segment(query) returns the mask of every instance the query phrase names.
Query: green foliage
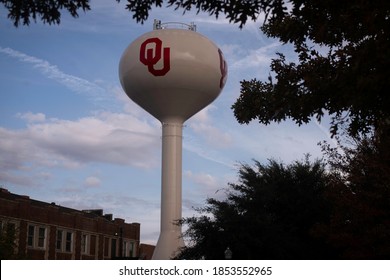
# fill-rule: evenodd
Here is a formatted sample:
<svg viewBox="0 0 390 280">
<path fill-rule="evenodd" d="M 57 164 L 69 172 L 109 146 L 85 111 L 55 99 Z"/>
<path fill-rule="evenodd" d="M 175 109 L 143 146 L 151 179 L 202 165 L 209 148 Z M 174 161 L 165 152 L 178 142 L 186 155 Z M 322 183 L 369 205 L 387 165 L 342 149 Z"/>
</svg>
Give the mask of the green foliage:
<svg viewBox="0 0 390 280">
<path fill-rule="evenodd" d="M 138 22 L 143 23 L 147 20 L 149 16 L 149 12 L 152 8 L 154 3 L 156 7 L 161 7 L 163 0 L 147 0 L 143 1 L 135 0 L 127 0 L 128 4 L 126 5 L 126 9 L 133 13 L 133 18 Z M 118 3 L 121 0 L 117 0 Z"/>
<path fill-rule="evenodd" d="M 198 13 L 202 11 L 214 16 L 218 18 L 221 13 L 232 23 L 238 23 L 241 28 L 246 23 L 248 19 L 255 20 L 261 11 L 262 7 L 265 7 L 264 2 L 268 1 L 257 0 L 229 1 L 225 1 L 195 0 L 191 1 L 185 0 L 167 0 L 167 6 L 176 8 L 174 10 L 183 10 L 184 13 L 193 9 Z M 127 9 L 133 13 L 133 18 L 142 23 L 148 18 L 149 12 L 154 4 L 159 7 L 162 6 L 163 0 L 148 0 L 144 1 L 134 0 L 127 0 Z"/>
<path fill-rule="evenodd" d="M 346 140 L 340 141 L 337 149 L 323 142 L 322 146 L 326 159 L 326 169 L 323 162 L 317 161 L 311 163 L 308 159 L 287 165 L 271 160 L 266 164 L 255 162 L 254 166 L 243 164 L 239 170 L 239 182 L 230 185 L 226 191 L 226 199 L 220 200 L 209 198 L 205 206 L 198 209 L 198 216 L 183 219 L 181 223 L 187 226 L 184 236 L 190 241 L 187 247 L 183 248 L 178 258 L 191 259 L 224 259 L 224 250 L 228 247 L 233 251 L 233 259 L 390 259 L 390 125 L 382 125 L 373 134 L 353 138 L 346 134 Z M 341 141 L 348 144 L 341 145 Z"/>
<path fill-rule="evenodd" d="M 341 253 L 340 257 L 348 259 L 390 259 L 390 253 L 390 130 L 388 124 L 377 130 L 375 134 L 359 139 L 352 139 L 356 144 L 348 147 L 342 146 L 337 149 L 324 145 L 324 150 L 328 157 L 328 164 L 330 168 L 330 181 L 326 194 L 327 198 L 333 204 L 330 223 L 320 225 L 315 231 L 317 235 L 323 237 Z"/>
<path fill-rule="evenodd" d="M 198 210 L 201 216 L 182 219 L 182 224 L 188 224 L 188 229 L 183 236 L 190 239 L 190 245 L 182 250 L 178 258 L 193 259 L 204 257 L 208 259 L 223 259 L 225 250 L 228 246 L 233 253 L 233 259 L 322 259 L 331 257 L 329 250 L 322 242 L 312 236 L 311 229 L 318 224 L 327 222 L 330 213 L 323 194 L 326 183 L 326 173 L 323 165 L 319 160 L 312 163 L 307 158 L 303 162 L 297 161 L 287 166 L 271 159 L 266 165 L 256 161 L 254 166 L 242 165 L 239 171 L 239 183 L 230 185 L 226 192 L 227 196 L 225 200 L 208 199 L 206 206 Z"/>
<path fill-rule="evenodd" d="M 241 82 L 241 95 L 232 107 L 239 123 L 246 123 L 257 119 L 260 123 L 267 124 L 273 121 L 279 122 L 291 117 L 298 125 L 309 122 L 314 117 L 320 121 L 326 112 L 332 116 L 331 134 L 337 135 L 339 127 L 348 124 L 348 133 L 353 136 L 370 132 L 390 117 L 390 98 L 386 91 L 389 87 L 390 45 L 390 2 L 385 0 L 371 1 L 346 1 L 342 2 L 334 0 L 302 1 L 292 1 L 290 10 L 284 3 L 284 8 L 279 8 L 280 12 L 272 11 L 262 28 L 266 35 L 280 39 L 284 43 L 292 43 L 298 56 L 298 62 L 287 62 L 283 54 L 278 54 L 278 58 L 272 60 L 271 69 L 274 73 L 274 81 L 269 77 L 268 81 L 260 81 L 256 79 Z"/>
<path fill-rule="evenodd" d="M 80 9 L 85 12 L 85 11 L 90 10 L 89 0 L 18 0 L 0 0 L 0 1 L 8 11 L 8 16 L 13 22 L 17 28 L 21 22 L 24 25 L 29 25 L 32 20 L 36 21 L 38 16 L 43 23 L 54 24 L 60 24 L 61 12 L 62 10 L 66 10 L 70 13 L 72 17 L 78 17 L 78 13 Z"/>
<path fill-rule="evenodd" d="M 35 22 L 38 15 L 43 23 L 56 24 L 60 24 L 61 10 L 66 10 L 74 17 L 78 17 L 78 9 L 85 11 L 90 10 L 89 0 L 45 0 L 41 1 L 33 0 L 20 0 L 16 1 L 10 0 L 0 0 L 9 12 L 8 17 L 13 21 L 15 26 L 19 26 L 19 24 L 29 25 L 31 17 Z M 196 1 L 178 0 L 167 0 L 167 7 L 173 7 L 177 10 L 189 11 L 194 8 L 198 12 L 202 11 L 206 12 L 217 17 L 223 13 L 232 23 L 238 23 L 241 27 L 246 23 L 248 19 L 255 20 L 258 16 L 264 4 L 260 0 L 250 1 L 220 1 L 200 0 Z M 164 1 L 162 0 L 127 0 L 126 9 L 132 13 L 134 19 L 138 22 L 143 23 L 149 18 L 149 12 L 154 6 L 161 7 Z M 119 3 L 122 0 L 114 0 Z"/>
<path fill-rule="evenodd" d="M 15 225 L 13 224 L 5 223 L 0 229 L 0 259 L 3 260 L 9 259 L 13 259 L 17 256 L 15 254 L 16 242 L 15 244 L 16 236 L 16 232 Z"/>
</svg>

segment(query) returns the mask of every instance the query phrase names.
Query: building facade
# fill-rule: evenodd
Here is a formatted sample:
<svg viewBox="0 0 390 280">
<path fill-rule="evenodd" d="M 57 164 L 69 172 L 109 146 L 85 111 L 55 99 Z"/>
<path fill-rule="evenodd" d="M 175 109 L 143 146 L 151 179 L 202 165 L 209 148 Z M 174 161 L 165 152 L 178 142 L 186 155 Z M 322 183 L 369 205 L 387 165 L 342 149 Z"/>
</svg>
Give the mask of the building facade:
<svg viewBox="0 0 390 280">
<path fill-rule="evenodd" d="M 15 235 L 15 255 L 20 258 L 31 259 L 85 260 L 104 259 L 136 259 L 139 255 L 140 233 L 140 223 L 125 223 L 125 220 L 117 218 L 113 219 L 111 214 L 104 215 L 102 209 L 84 210 L 77 210 L 50 203 L 43 202 L 31 199 L 27 196 L 14 194 L 3 188 L 0 188 L 0 225 L 3 231 L 13 231 Z"/>
</svg>

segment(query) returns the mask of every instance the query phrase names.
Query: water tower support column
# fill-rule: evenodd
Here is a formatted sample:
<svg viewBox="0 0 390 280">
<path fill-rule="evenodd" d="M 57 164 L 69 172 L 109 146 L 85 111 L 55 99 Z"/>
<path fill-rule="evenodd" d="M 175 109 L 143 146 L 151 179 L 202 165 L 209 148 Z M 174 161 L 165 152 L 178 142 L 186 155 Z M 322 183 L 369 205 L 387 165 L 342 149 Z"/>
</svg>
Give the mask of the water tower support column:
<svg viewBox="0 0 390 280">
<path fill-rule="evenodd" d="M 181 237 L 181 226 L 176 225 L 176 221 L 182 218 L 182 136 L 183 122 L 162 122 L 162 173 L 161 206 L 161 232 L 153 255 L 153 259 L 160 260 L 169 259 L 174 257 L 180 247 L 184 246 L 183 240 Z"/>
</svg>

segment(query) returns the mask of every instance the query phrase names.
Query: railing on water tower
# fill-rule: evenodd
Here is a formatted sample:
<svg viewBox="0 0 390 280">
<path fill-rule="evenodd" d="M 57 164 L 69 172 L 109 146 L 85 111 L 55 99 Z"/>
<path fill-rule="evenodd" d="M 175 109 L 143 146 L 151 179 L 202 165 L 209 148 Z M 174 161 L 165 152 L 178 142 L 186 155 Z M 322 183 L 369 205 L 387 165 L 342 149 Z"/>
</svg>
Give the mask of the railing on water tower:
<svg viewBox="0 0 390 280">
<path fill-rule="evenodd" d="M 162 23 L 161 20 L 159 20 L 155 19 L 154 21 L 153 28 L 154 30 L 165 29 L 173 28 L 186 29 L 197 32 L 196 31 L 196 25 L 192 22 L 189 24 L 178 22 L 170 22 Z"/>
</svg>

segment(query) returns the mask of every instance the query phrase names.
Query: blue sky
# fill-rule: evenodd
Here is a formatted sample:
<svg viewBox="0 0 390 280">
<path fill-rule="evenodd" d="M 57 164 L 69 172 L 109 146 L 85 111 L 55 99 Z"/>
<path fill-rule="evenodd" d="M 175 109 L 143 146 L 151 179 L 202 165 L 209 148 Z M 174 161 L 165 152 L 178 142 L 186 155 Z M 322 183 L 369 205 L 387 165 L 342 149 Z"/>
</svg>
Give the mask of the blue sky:
<svg viewBox="0 0 390 280">
<path fill-rule="evenodd" d="M 154 18 L 165 22 L 177 21 L 187 23 L 194 22 L 197 26 L 197 31 L 215 42 L 224 53 L 229 68 L 227 84 L 218 99 L 185 123 L 183 145 L 183 216 L 191 216 L 195 214 L 193 207 L 202 206 L 208 197 L 221 197 L 224 193 L 217 190 L 227 187 L 227 182 L 236 182 L 239 163 L 251 163 L 253 158 L 265 163 L 271 157 L 288 163 L 310 153 L 313 158 L 322 157 L 317 142 L 329 139 L 326 125 L 315 122 L 299 127 L 289 121 L 283 123 L 266 126 L 254 122 L 248 125 L 238 124 L 230 107 L 239 95 L 240 80 L 256 78 L 266 80 L 269 73 L 269 65 L 276 52 L 282 52 L 292 60 L 296 59 L 291 47 L 265 37 L 259 30 L 261 21 L 248 23 L 242 30 L 222 18 L 218 20 L 205 14 L 183 13 L 169 8 L 154 8 L 147 22 L 142 25 L 135 22 L 123 4 L 105 0 L 90 1 L 92 10 L 75 19 L 64 13 L 59 26 L 44 25 L 40 23 L 15 28 L 7 16 L 4 7 L 0 8 L 0 184 L 12 192 L 29 196 L 35 199 L 78 209 L 103 208 L 105 213 L 110 213 L 129 222 L 141 222 L 141 242 L 155 244 L 159 235 L 161 156 L 161 126 L 159 122 L 131 101 L 122 90 L 118 78 L 118 64 L 123 51 L 137 37 L 152 30 Z"/>
</svg>

